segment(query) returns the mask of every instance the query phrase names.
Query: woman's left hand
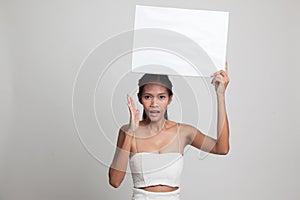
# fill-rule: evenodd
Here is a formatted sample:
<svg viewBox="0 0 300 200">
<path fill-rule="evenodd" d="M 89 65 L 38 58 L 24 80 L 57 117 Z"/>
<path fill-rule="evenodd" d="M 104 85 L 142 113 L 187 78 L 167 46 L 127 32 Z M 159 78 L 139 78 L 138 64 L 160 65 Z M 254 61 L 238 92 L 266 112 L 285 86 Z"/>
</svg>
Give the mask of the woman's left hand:
<svg viewBox="0 0 300 200">
<path fill-rule="evenodd" d="M 216 94 L 219 95 L 224 95 L 225 93 L 225 91 L 230 80 L 228 76 L 228 65 L 226 61 L 225 66 L 225 71 L 223 70 L 218 71 L 214 73 L 211 77 L 213 77 L 213 80 L 211 82 L 215 87 Z"/>
</svg>

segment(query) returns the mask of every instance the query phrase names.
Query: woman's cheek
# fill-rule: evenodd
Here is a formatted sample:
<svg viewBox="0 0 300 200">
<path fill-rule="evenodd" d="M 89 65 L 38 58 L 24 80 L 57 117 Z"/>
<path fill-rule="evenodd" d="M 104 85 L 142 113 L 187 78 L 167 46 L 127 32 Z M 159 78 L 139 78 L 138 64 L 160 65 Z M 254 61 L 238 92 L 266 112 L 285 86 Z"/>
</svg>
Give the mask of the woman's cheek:
<svg viewBox="0 0 300 200">
<path fill-rule="evenodd" d="M 143 106 L 146 108 L 150 107 L 150 105 L 149 101 L 145 101 L 147 100 L 143 101 Z"/>
</svg>

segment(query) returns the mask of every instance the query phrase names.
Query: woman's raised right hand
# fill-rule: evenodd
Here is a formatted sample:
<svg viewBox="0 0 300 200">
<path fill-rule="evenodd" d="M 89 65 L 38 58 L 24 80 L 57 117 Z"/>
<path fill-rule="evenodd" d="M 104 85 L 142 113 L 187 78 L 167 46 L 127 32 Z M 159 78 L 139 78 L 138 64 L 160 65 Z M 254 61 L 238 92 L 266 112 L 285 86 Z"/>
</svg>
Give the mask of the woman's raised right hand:
<svg viewBox="0 0 300 200">
<path fill-rule="evenodd" d="M 127 95 L 127 98 L 128 104 L 127 104 L 129 109 L 130 115 L 129 130 L 128 130 L 130 134 L 133 134 L 135 130 L 139 127 L 139 110 L 135 108 L 135 106 L 132 98 L 130 97 L 132 96 Z"/>
</svg>

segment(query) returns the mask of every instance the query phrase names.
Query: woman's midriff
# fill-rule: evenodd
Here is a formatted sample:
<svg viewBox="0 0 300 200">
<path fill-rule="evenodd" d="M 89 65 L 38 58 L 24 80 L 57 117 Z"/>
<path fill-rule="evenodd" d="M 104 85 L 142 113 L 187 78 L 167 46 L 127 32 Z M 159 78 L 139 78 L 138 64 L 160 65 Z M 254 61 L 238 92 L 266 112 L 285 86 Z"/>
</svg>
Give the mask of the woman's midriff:
<svg viewBox="0 0 300 200">
<path fill-rule="evenodd" d="M 156 186 L 151 186 L 140 188 L 138 189 L 142 189 L 150 192 L 169 192 L 177 190 L 180 187 L 174 187 L 162 185 L 154 185 Z"/>
</svg>

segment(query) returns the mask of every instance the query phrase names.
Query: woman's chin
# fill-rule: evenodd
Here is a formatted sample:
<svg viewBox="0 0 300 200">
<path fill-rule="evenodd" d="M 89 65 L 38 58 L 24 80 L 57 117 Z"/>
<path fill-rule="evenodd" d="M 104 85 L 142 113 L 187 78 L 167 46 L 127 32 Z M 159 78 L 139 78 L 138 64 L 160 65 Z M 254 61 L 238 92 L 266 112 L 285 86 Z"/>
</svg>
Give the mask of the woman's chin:
<svg viewBox="0 0 300 200">
<path fill-rule="evenodd" d="M 149 114 L 148 118 L 149 118 L 151 122 L 156 122 L 161 120 L 162 118 L 163 117 L 159 114 Z"/>
</svg>

